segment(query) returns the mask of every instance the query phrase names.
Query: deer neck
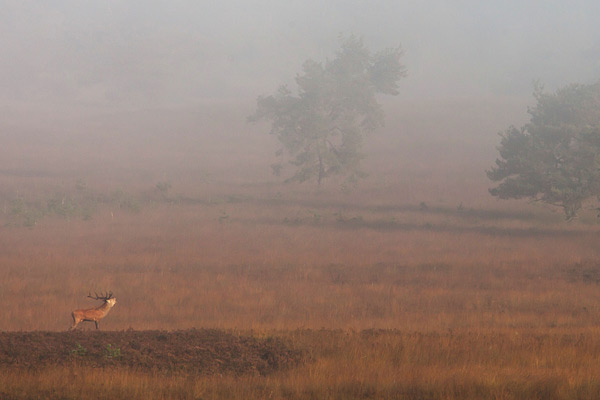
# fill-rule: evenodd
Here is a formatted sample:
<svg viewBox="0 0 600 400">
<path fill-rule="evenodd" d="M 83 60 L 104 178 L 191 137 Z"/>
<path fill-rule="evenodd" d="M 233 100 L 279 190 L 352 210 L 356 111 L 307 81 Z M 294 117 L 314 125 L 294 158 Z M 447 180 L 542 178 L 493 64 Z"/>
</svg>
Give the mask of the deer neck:
<svg viewBox="0 0 600 400">
<path fill-rule="evenodd" d="M 112 305 L 110 303 L 106 302 L 105 303 L 98 307 L 97 308 L 98 311 L 102 311 L 102 312 L 106 313 L 111 309 Z"/>
</svg>

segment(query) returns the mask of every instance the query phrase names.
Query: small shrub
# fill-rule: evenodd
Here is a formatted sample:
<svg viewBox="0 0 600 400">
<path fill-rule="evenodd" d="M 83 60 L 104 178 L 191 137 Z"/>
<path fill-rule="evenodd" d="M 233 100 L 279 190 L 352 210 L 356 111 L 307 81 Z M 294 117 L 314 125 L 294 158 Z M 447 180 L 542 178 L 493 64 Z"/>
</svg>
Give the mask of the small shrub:
<svg viewBox="0 0 600 400">
<path fill-rule="evenodd" d="M 112 347 L 112 345 L 108 344 L 105 349 L 104 354 L 105 352 L 105 358 L 110 359 L 119 359 L 121 356 L 121 352 L 120 348 Z"/>
<path fill-rule="evenodd" d="M 136 213 L 141 210 L 141 205 L 139 201 L 135 198 L 122 190 L 118 190 L 113 193 L 111 197 L 113 203 L 117 205 L 121 209 L 131 212 Z"/>
<path fill-rule="evenodd" d="M 160 182 L 156 184 L 156 191 L 166 196 L 171 188 L 173 186 L 168 182 Z"/>
<path fill-rule="evenodd" d="M 227 212 L 225 211 L 221 211 L 221 213 L 218 219 L 219 223 L 223 223 L 226 222 L 229 218 L 229 216 Z"/>
<path fill-rule="evenodd" d="M 72 350 L 71 350 L 70 354 L 74 356 L 86 356 L 87 354 L 87 349 L 84 347 L 79 343 L 77 343 L 75 348 Z"/>
</svg>

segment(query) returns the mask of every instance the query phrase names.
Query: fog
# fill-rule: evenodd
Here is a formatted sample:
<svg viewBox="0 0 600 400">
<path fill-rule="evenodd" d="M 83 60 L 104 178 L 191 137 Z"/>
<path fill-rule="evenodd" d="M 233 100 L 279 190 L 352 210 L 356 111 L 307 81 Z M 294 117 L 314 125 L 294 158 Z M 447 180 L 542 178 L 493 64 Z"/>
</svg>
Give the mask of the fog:
<svg viewBox="0 0 600 400">
<path fill-rule="evenodd" d="M 394 98 L 380 97 L 388 113 L 386 132 L 376 143 L 387 150 L 414 145 L 413 152 L 425 157 L 431 148 L 463 145 L 474 137 L 485 137 L 479 145 L 488 146 L 482 166 L 493 155 L 497 132 L 511 124 L 520 125 L 527 119 L 526 106 L 532 104 L 532 81 L 540 80 L 549 91 L 573 82 L 592 83 L 600 77 L 600 4 L 596 1 L 386 1 L 257 1 L 227 0 L 218 2 L 109 0 L 88 2 L 59 0 L 50 2 L 1 1 L 0 16 L 0 108 L 4 116 L 0 134 L 5 140 L 36 131 L 36 138 L 50 143 L 64 132 L 81 133 L 123 132 L 139 129 L 172 135 L 183 132 L 198 136 L 196 144 L 200 147 L 203 137 L 215 144 L 224 130 L 267 131 L 264 127 L 249 126 L 244 119 L 253 109 L 257 95 L 272 93 L 281 84 L 292 84 L 305 59 L 325 60 L 337 50 L 340 35 L 355 34 L 361 36 L 372 51 L 402 45 L 408 76 L 400 82 L 400 95 Z M 212 148 L 230 152 L 235 136 Z M 23 167 L 12 157 L 5 158 L 4 169 Z M 56 161 L 66 156 L 62 149 L 53 156 Z M 103 149 L 92 141 L 89 147 Z M 204 112 L 202 119 L 193 113 Z M 62 140 L 62 148 L 71 144 Z"/>
<path fill-rule="evenodd" d="M 492 2 L 466 1 L 327 1 L 229 1 L 218 2 L 64 1 L 47 3 L 4 1 L 0 15 L 0 46 L 3 55 L 0 64 L 1 99 L 3 106 L 47 104 L 136 109 L 150 107 L 190 105 L 205 99 L 253 99 L 258 94 L 273 90 L 278 84 L 290 81 L 306 58 L 322 60 L 337 48 L 339 34 L 360 34 L 372 49 L 402 45 L 410 77 L 403 84 L 402 96 L 409 98 L 488 94 L 505 95 L 529 95 L 532 79 L 539 79 L 551 88 L 573 82 L 586 82 L 597 79 L 600 73 L 600 5 L 593 1 L 514 1 Z"/>
</svg>

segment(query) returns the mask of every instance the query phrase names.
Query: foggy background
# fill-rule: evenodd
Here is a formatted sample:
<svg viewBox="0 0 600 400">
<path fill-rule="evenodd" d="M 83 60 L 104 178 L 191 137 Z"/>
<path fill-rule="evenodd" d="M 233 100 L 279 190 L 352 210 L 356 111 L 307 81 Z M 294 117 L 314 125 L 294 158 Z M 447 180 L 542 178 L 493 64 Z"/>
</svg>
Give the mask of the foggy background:
<svg viewBox="0 0 600 400">
<path fill-rule="evenodd" d="M 180 178 L 186 168 L 206 171 L 218 163 L 241 180 L 255 179 L 257 171 L 268 176 L 275 139 L 267 136 L 268 126 L 246 124 L 245 117 L 254 111 L 256 96 L 273 93 L 281 83 L 295 89 L 294 78 L 307 58 L 323 61 L 339 48 L 339 35 L 357 34 L 372 51 L 402 45 L 408 76 L 400 82 L 400 96 L 379 98 L 386 110 L 386 128 L 367 140 L 369 168 L 392 176 L 402 169 L 426 179 L 432 168 L 469 175 L 485 183 L 484 169 L 493 163 L 498 132 L 513 124 L 519 126 L 527 121 L 527 105 L 533 105 L 532 81 L 538 79 L 551 91 L 570 83 L 591 83 L 600 78 L 600 4 L 596 1 L 350 1 L 176 1 L 0 1 L 0 137 L 4 143 L 0 168 L 6 173 L 53 168 L 85 174 L 116 164 L 129 171 L 146 171 L 148 180 L 175 177 L 167 168 L 178 165 Z M 432 156 L 438 162 L 436 167 L 427 166 Z"/>
</svg>

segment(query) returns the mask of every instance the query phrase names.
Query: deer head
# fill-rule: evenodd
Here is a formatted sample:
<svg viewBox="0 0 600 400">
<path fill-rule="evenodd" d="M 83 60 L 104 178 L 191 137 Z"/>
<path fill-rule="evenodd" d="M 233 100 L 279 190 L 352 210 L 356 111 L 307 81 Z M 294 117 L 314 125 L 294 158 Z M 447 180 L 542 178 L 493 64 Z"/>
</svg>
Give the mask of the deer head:
<svg viewBox="0 0 600 400">
<path fill-rule="evenodd" d="M 99 296 L 95 291 L 95 296 L 92 296 L 90 291 L 87 297 L 91 298 L 95 300 L 102 300 L 106 303 L 110 304 L 110 306 L 113 306 L 116 302 L 116 298 L 113 297 L 113 295 L 112 291 L 104 295 L 101 293 Z"/>
</svg>

